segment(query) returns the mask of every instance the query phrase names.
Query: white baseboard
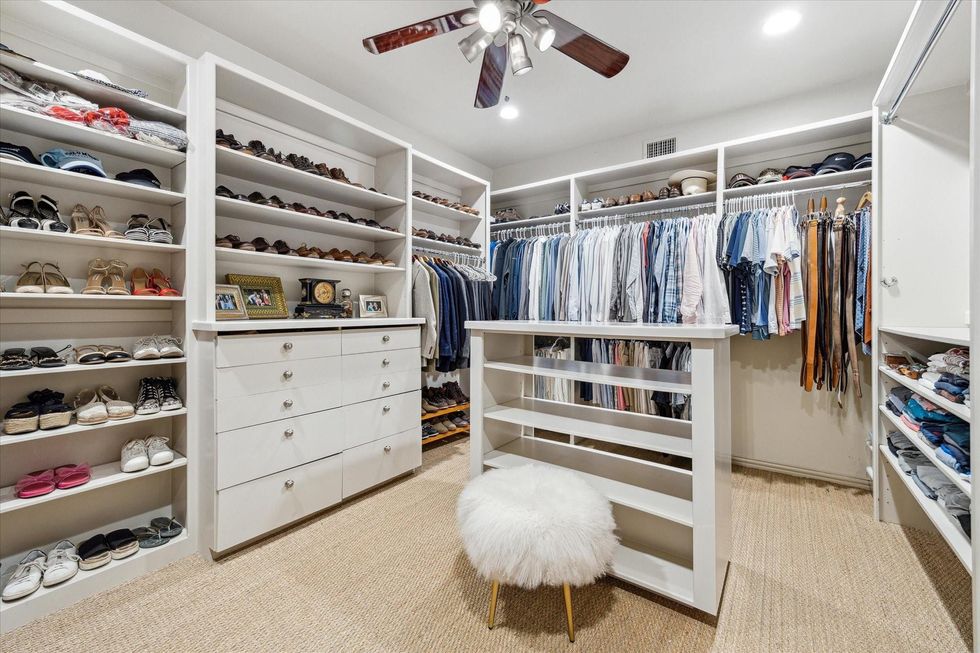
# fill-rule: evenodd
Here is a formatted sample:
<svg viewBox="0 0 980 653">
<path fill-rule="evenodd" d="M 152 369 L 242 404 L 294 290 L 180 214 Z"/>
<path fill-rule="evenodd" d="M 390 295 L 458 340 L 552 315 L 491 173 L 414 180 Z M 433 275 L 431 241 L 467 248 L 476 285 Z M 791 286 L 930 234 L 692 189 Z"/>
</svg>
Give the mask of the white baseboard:
<svg viewBox="0 0 980 653">
<path fill-rule="evenodd" d="M 871 489 L 871 481 L 865 477 L 852 477 L 813 470 L 770 462 L 732 456 L 733 464 L 755 469 L 780 473 L 792 476 L 834 483 L 845 486 L 863 489 Z"/>
</svg>

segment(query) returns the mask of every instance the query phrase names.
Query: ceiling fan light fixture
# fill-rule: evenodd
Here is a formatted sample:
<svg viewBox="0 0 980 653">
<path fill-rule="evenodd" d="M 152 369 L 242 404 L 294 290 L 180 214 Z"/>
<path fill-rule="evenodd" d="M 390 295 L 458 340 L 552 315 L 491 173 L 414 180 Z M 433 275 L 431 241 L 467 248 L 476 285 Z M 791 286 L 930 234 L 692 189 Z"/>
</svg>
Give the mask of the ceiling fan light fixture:
<svg viewBox="0 0 980 653">
<path fill-rule="evenodd" d="M 461 40 L 458 44 L 460 50 L 468 62 L 472 63 L 494 42 L 494 35 L 481 29 L 476 29 L 473 33 Z"/>
<path fill-rule="evenodd" d="M 556 35 L 555 29 L 551 27 L 545 19 L 538 18 L 529 14 L 526 14 L 520 18 L 520 24 L 531 38 L 534 45 L 539 51 L 543 52 L 549 48 L 554 42 Z"/>
<path fill-rule="evenodd" d="M 523 36 L 517 33 L 512 33 L 508 40 L 508 47 L 512 72 L 515 76 L 524 74 L 532 70 L 533 65 L 528 55 L 526 45 Z"/>
<path fill-rule="evenodd" d="M 478 21 L 481 27 L 487 32 L 492 34 L 499 30 L 503 21 L 503 13 L 499 5 L 494 0 L 490 0 L 480 5 Z"/>
</svg>

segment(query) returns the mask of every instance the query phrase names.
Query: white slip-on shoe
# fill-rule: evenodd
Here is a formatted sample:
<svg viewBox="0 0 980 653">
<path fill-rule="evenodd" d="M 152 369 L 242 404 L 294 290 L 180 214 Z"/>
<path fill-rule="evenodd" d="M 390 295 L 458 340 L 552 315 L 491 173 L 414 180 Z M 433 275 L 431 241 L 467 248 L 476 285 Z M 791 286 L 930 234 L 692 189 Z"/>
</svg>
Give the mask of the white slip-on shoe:
<svg viewBox="0 0 980 653">
<path fill-rule="evenodd" d="M 31 550 L 20 562 L 4 587 L 0 597 L 4 601 L 13 601 L 29 595 L 36 591 L 41 585 L 46 557 L 42 550 Z"/>
<path fill-rule="evenodd" d="M 122 448 L 120 464 L 121 471 L 128 473 L 141 471 L 149 468 L 149 457 L 146 442 L 140 439 L 135 439 L 126 443 Z"/>
<path fill-rule="evenodd" d="M 75 576 L 79 568 L 78 564 L 79 558 L 77 554 L 75 545 L 70 540 L 63 540 L 57 544 L 47 555 L 43 577 L 42 586 L 49 587 L 64 582 Z"/>
<path fill-rule="evenodd" d="M 145 442 L 149 464 L 153 466 L 168 464 L 174 461 L 174 451 L 167 446 L 169 438 L 162 436 L 151 436 L 146 438 Z"/>
</svg>

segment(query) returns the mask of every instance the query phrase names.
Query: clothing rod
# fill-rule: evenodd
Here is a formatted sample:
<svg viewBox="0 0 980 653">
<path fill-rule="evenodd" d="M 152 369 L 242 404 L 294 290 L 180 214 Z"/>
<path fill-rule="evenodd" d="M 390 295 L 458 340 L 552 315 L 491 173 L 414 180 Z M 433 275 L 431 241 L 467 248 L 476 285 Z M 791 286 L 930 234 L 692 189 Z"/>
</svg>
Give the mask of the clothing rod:
<svg viewBox="0 0 980 653">
<path fill-rule="evenodd" d="M 798 196 L 806 196 L 823 192 L 853 188 L 866 187 L 872 185 L 871 179 L 862 181 L 816 187 L 810 189 L 777 191 L 770 193 L 751 195 L 729 198 L 725 200 L 725 206 L 736 203 L 756 200 L 779 199 L 786 197 L 794 199 Z"/>
<path fill-rule="evenodd" d="M 422 247 L 413 246 L 413 253 L 420 253 L 432 255 L 441 258 L 452 258 L 453 260 L 462 259 L 468 259 L 482 263 L 485 257 L 482 255 L 469 254 L 460 252 L 454 252 L 443 250 L 439 250 Z"/>
<path fill-rule="evenodd" d="M 959 6 L 960 0 L 948 0 L 947 4 L 942 15 L 931 33 L 925 46 L 917 59 L 913 68 L 889 109 L 882 114 L 882 122 L 886 125 L 892 124 L 895 119 L 898 109 L 906 97 L 937 42 L 950 21 L 954 12 Z"/>
<path fill-rule="evenodd" d="M 611 219 L 641 217 L 652 215 L 667 213 L 683 213 L 694 210 L 699 210 L 707 208 L 716 208 L 716 202 L 708 202 L 697 204 L 678 207 L 674 207 L 629 213 L 619 213 L 587 218 L 583 218 L 577 222 L 581 223 L 599 221 Z"/>
</svg>

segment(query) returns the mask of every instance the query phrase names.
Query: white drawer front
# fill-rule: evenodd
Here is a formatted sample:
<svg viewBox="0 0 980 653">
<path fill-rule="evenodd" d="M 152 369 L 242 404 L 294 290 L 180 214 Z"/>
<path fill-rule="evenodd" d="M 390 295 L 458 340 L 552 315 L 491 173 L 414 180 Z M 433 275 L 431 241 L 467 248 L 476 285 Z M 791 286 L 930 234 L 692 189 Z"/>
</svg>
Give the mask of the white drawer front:
<svg viewBox="0 0 980 653">
<path fill-rule="evenodd" d="M 217 514 L 215 536 L 215 550 L 220 551 L 273 530 L 279 527 L 324 509 L 341 501 L 343 472 L 342 453 L 334 456 L 313 462 L 219 491 L 217 495 Z"/>
<path fill-rule="evenodd" d="M 353 375 L 345 373 L 343 388 L 343 404 L 353 404 L 412 391 L 419 390 L 421 385 L 421 378 L 420 371 L 416 369 L 408 371 L 375 375 Z"/>
<path fill-rule="evenodd" d="M 343 497 L 347 498 L 362 491 L 413 469 L 421 465 L 421 442 L 420 427 L 416 426 L 409 430 L 347 450 L 343 453 Z"/>
<path fill-rule="evenodd" d="M 342 332 L 342 350 L 345 355 L 379 351 L 414 348 L 420 347 L 420 328 L 416 326 L 407 327 L 347 330 Z"/>
<path fill-rule="evenodd" d="M 221 336 L 217 337 L 216 356 L 216 367 L 220 368 L 232 366 L 288 361 L 309 358 L 315 358 L 341 355 L 341 336 L 338 331 L 310 333 L 291 333 Z"/>
<path fill-rule="evenodd" d="M 216 439 L 216 487 L 220 490 L 339 453 L 344 449 L 341 409 L 334 409 L 286 419 L 241 429 L 219 433 Z"/>
<path fill-rule="evenodd" d="M 416 391 L 347 406 L 342 409 L 344 414 L 345 450 L 353 447 L 415 427 L 420 428 L 420 407 L 421 395 L 420 391 Z"/>
<path fill-rule="evenodd" d="M 410 371 L 421 372 L 421 356 L 419 347 L 397 350 L 345 355 L 341 358 L 343 372 L 346 379 L 365 374 L 375 374 Z"/>
<path fill-rule="evenodd" d="M 338 407 L 341 399 L 340 381 L 337 379 L 331 383 L 266 393 L 252 396 L 221 399 L 216 402 L 216 428 L 218 432 L 242 428 Z"/>
<path fill-rule="evenodd" d="M 340 388 L 341 374 L 341 357 L 329 357 L 269 363 L 220 369 L 216 370 L 216 384 L 215 393 L 217 399 L 249 396 L 287 389 L 318 385 L 334 384 Z"/>
</svg>

